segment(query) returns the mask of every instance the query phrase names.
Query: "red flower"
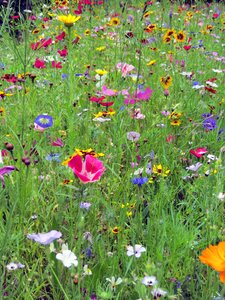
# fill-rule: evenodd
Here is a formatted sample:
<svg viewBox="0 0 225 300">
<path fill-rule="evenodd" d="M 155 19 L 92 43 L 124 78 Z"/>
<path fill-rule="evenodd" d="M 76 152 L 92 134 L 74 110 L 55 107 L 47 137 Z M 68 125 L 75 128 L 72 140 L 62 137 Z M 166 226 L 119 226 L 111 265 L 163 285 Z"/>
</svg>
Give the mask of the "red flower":
<svg viewBox="0 0 225 300">
<path fill-rule="evenodd" d="M 219 17 L 219 14 L 215 13 L 214 15 L 213 13 L 212 19 L 215 19 Z"/>
<path fill-rule="evenodd" d="M 95 102 L 103 106 L 108 107 L 113 105 L 114 104 L 113 100 L 112 102 L 104 102 L 102 101 L 106 98 L 103 96 L 101 97 L 91 97 L 90 100 L 91 102 Z"/>
<path fill-rule="evenodd" d="M 1 77 L 3 79 L 7 81 L 8 82 L 14 83 L 18 82 L 18 78 L 15 76 L 13 75 L 15 74 L 5 74 L 5 75 Z"/>
<path fill-rule="evenodd" d="M 43 60 L 39 60 L 37 57 L 34 64 L 35 69 L 36 68 L 42 69 L 46 68 L 45 61 Z"/>
<path fill-rule="evenodd" d="M 52 61 L 52 68 L 60 68 L 61 70 L 62 66 L 62 64 L 63 63 L 59 62 Z"/>
<path fill-rule="evenodd" d="M 50 37 L 48 40 L 44 39 L 41 40 L 36 43 L 32 43 L 31 46 L 32 49 L 35 50 L 43 48 L 47 48 L 48 46 L 52 44 L 52 40 Z"/>
<path fill-rule="evenodd" d="M 210 87 L 205 86 L 204 89 L 211 93 L 215 94 L 218 92 L 216 90 Z"/>
<path fill-rule="evenodd" d="M 197 157 L 197 158 L 201 158 L 206 152 L 207 154 L 207 149 L 205 148 L 197 148 L 196 150 L 192 149 L 191 148 L 190 153 Z"/>
<path fill-rule="evenodd" d="M 80 155 L 76 155 L 69 161 L 68 165 L 73 171 L 76 176 L 85 184 L 89 182 L 94 182 L 99 180 L 105 170 L 105 167 L 104 167 L 102 162 L 94 157 L 90 155 L 86 155 L 84 161 L 83 161 L 81 156 Z"/>
</svg>

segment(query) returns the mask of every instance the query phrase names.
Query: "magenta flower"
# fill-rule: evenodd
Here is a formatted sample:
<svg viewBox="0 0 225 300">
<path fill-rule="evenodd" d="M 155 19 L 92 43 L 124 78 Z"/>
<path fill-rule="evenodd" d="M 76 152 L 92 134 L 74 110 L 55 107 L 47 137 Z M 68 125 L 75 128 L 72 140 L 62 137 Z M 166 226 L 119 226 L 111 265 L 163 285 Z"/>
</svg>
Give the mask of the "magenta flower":
<svg viewBox="0 0 225 300">
<path fill-rule="evenodd" d="M 129 96 L 124 100 L 124 104 L 126 105 L 130 104 L 134 104 L 140 101 L 146 101 L 150 98 L 152 94 L 152 91 L 148 86 L 145 91 L 139 90 L 138 88 L 137 93 L 136 92 L 133 96 Z"/>
<path fill-rule="evenodd" d="M 34 65 L 35 68 L 43 69 L 46 68 L 45 61 L 43 60 L 39 60 L 41 59 L 36 58 Z"/>
<path fill-rule="evenodd" d="M 51 243 L 56 239 L 59 239 L 62 235 L 62 233 L 58 231 L 54 230 L 49 231 L 51 232 L 45 233 L 39 233 L 35 234 L 35 233 L 27 235 L 27 238 L 35 241 L 43 245 L 47 245 Z"/>
<path fill-rule="evenodd" d="M 16 168 L 15 166 L 6 166 L 1 168 L 0 169 L 0 179 L 2 182 L 2 188 L 6 188 L 5 187 L 4 175 L 9 174 L 13 171 L 17 169 Z"/>
<path fill-rule="evenodd" d="M 202 157 L 206 152 L 207 154 L 207 149 L 205 148 L 197 148 L 196 150 L 192 149 L 191 148 L 190 153 L 194 155 L 194 156 L 198 158 Z"/>
<path fill-rule="evenodd" d="M 59 147 L 63 147 L 64 145 L 63 141 L 61 139 L 57 137 L 55 141 L 51 141 L 51 145 L 54 146 Z"/>
<path fill-rule="evenodd" d="M 104 167 L 102 162 L 96 158 L 90 155 L 86 155 L 84 161 L 83 161 L 81 156 L 80 155 L 76 155 L 69 161 L 68 165 L 73 171 L 76 176 L 85 184 L 89 182 L 94 182 L 99 180 L 105 170 L 105 167 Z"/>
</svg>

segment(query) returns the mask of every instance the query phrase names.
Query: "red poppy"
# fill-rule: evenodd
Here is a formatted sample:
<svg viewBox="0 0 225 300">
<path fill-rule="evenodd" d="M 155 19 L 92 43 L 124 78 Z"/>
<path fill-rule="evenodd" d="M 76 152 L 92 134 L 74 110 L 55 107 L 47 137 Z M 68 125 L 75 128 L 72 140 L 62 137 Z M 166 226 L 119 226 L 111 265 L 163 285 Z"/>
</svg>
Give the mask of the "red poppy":
<svg viewBox="0 0 225 300">
<path fill-rule="evenodd" d="M 91 102 L 95 102 L 103 106 L 108 107 L 113 105 L 115 103 L 113 102 L 104 102 L 102 101 L 106 98 L 103 96 L 99 97 L 91 97 L 90 100 Z"/>
</svg>

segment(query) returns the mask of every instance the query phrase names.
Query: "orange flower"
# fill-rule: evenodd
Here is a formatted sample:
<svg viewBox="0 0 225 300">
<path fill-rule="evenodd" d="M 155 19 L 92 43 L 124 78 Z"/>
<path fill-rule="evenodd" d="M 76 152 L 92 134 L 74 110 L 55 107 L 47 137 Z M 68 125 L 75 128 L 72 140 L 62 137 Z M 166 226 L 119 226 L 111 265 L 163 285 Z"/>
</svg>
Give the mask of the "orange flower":
<svg viewBox="0 0 225 300">
<path fill-rule="evenodd" d="M 220 242 L 217 246 L 210 245 L 209 247 L 202 251 L 202 255 L 198 257 L 200 259 L 202 263 L 206 264 L 213 268 L 215 270 L 219 272 L 220 272 L 220 278 L 221 282 L 225 284 L 225 241 L 222 241 L 224 242 Z"/>
</svg>

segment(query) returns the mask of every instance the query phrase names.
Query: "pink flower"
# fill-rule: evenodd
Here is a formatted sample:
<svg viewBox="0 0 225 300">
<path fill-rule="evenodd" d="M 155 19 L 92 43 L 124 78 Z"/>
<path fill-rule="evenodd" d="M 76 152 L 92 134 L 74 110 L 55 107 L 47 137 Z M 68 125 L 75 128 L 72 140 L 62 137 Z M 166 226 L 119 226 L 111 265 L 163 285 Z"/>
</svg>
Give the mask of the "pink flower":
<svg viewBox="0 0 225 300">
<path fill-rule="evenodd" d="M 36 58 L 34 65 L 35 68 L 43 69 L 46 68 L 45 61 L 43 60 L 39 60 L 41 59 Z"/>
<path fill-rule="evenodd" d="M 57 54 L 58 52 L 61 57 L 65 57 L 69 54 L 68 53 L 66 46 L 61 50 L 59 50 L 58 49 Z"/>
<path fill-rule="evenodd" d="M 9 174 L 13 171 L 16 170 L 17 170 L 15 166 L 6 166 L 1 168 L 0 169 L 0 179 L 2 183 L 2 188 L 6 188 L 5 187 L 4 175 Z"/>
<path fill-rule="evenodd" d="M 66 35 L 67 34 L 63 31 L 62 33 L 57 36 L 56 36 L 55 40 L 56 42 L 64 40 L 64 39 Z"/>
<path fill-rule="evenodd" d="M 196 150 L 192 149 L 191 148 L 190 153 L 197 157 L 197 158 L 201 158 L 206 152 L 207 154 L 207 149 L 205 148 L 197 148 Z"/>
<path fill-rule="evenodd" d="M 64 145 L 63 141 L 61 139 L 57 137 L 55 141 L 51 141 L 51 145 L 54 146 L 59 147 L 63 147 Z"/>
<path fill-rule="evenodd" d="M 76 155 L 69 161 L 68 165 L 73 171 L 76 176 L 85 184 L 89 182 L 94 182 L 99 180 L 105 170 L 105 167 L 104 167 L 102 162 L 94 157 L 90 155 L 86 155 L 84 161 L 83 161 L 81 156 L 80 155 Z"/>
<path fill-rule="evenodd" d="M 52 68 L 60 68 L 61 70 L 62 66 L 62 63 L 60 62 L 52 61 Z"/>
<path fill-rule="evenodd" d="M 116 68 L 122 72 L 122 76 L 125 77 L 133 70 L 136 68 L 132 65 L 128 65 L 130 64 L 120 62 L 120 64 L 119 62 L 116 66 Z"/>
<path fill-rule="evenodd" d="M 148 86 L 145 91 L 139 90 L 132 96 L 128 96 L 124 101 L 125 106 L 126 105 L 130 104 L 134 104 L 142 100 L 142 101 L 146 101 L 150 98 L 152 94 L 152 91 Z"/>
<path fill-rule="evenodd" d="M 113 96 L 117 95 L 117 92 L 111 89 L 109 89 L 105 86 L 102 86 L 102 90 L 101 94 L 108 96 Z"/>
</svg>

